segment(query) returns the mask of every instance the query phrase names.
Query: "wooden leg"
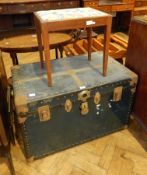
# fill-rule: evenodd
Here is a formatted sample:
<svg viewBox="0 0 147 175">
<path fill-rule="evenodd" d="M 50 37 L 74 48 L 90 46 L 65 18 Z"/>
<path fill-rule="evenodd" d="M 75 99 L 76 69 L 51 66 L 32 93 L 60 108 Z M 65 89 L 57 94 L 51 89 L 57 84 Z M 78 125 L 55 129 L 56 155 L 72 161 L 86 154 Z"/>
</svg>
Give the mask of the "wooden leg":
<svg viewBox="0 0 147 175">
<path fill-rule="evenodd" d="M 43 47 L 42 40 L 42 36 L 41 33 L 42 35 L 40 25 L 39 26 L 38 22 L 36 18 L 34 18 L 36 28 L 36 32 L 38 44 L 38 48 L 40 57 L 41 66 L 43 69 Z"/>
<path fill-rule="evenodd" d="M 117 58 L 116 61 L 117 61 L 122 64 L 123 64 L 123 58 Z"/>
<path fill-rule="evenodd" d="M 19 64 L 18 61 L 17 54 L 14 52 L 10 52 L 10 56 L 12 59 L 13 65 L 18 65 Z"/>
<path fill-rule="evenodd" d="M 104 47 L 103 62 L 103 76 L 106 76 L 107 75 L 107 71 L 108 59 L 109 45 L 110 40 L 111 30 L 112 17 L 109 17 L 107 25 L 105 26 L 104 33 Z"/>
<path fill-rule="evenodd" d="M 10 152 L 10 147 L 8 144 L 7 146 L 1 145 L 0 148 L 0 156 L 5 157 L 7 160 L 8 165 L 11 175 L 15 175 L 15 172 L 12 159 Z"/>
<path fill-rule="evenodd" d="M 46 24 L 43 24 L 42 29 L 42 37 L 44 49 L 45 59 L 47 74 L 48 82 L 48 86 L 51 87 L 52 86 L 51 75 L 51 70 L 50 55 L 49 40 L 49 38 L 48 29 Z"/>
<path fill-rule="evenodd" d="M 61 45 L 59 48 L 60 56 L 60 58 L 63 58 L 63 47 Z"/>
<path fill-rule="evenodd" d="M 58 48 L 56 46 L 55 51 L 56 59 L 60 58 L 58 56 Z"/>
<path fill-rule="evenodd" d="M 42 42 L 41 31 L 38 31 L 37 33 L 38 47 L 40 57 L 41 67 L 43 67 L 43 47 Z"/>
<path fill-rule="evenodd" d="M 11 175 L 15 175 L 15 172 L 12 160 L 12 158 L 9 150 L 7 154 L 8 163 Z"/>
<path fill-rule="evenodd" d="M 90 27 L 88 28 L 87 29 L 87 33 L 88 47 L 88 59 L 90 62 L 91 58 L 91 52 L 92 38 L 92 28 Z"/>
</svg>

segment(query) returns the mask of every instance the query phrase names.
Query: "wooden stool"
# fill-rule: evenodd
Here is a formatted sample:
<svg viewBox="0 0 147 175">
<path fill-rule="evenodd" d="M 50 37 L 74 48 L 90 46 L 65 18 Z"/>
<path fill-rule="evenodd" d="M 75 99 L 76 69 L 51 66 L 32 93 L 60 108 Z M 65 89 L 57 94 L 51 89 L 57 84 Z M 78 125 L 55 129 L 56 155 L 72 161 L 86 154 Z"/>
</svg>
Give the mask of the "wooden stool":
<svg viewBox="0 0 147 175">
<path fill-rule="evenodd" d="M 12 59 L 13 65 L 17 65 L 18 64 L 17 53 L 35 52 L 38 51 L 38 47 L 37 38 L 35 31 L 36 30 L 30 29 L 27 29 L 23 30 L 17 30 L 5 32 L 1 32 L 0 35 L 0 47 L 1 51 L 9 53 Z M 58 55 L 58 48 L 60 52 L 60 56 L 63 57 L 63 46 L 64 46 L 70 42 L 72 38 L 70 35 L 63 33 L 50 33 L 49 37 L 50 41 L 51 49 L 55 49 L 56 53 L 56 60 L 59 56 Z"/>
<path fill-rule="evenodd" d="M 40 59 L 42 67 L 43 67 L 43 60 L 44 60 L 42 47 L 44 47 L 44 53 L 47 72 L 48 84 L 48 86 L 52 86 L 51 71 L 50 55 L 49 48 L 50 50 L 49 44 L 51 44 L 51 41 L 49 41 L 49 32 L 55 31 L 68 30 L 75 29 L 79 28 L 79 29 L 83 28 L 87 30 L 88 44 L 88 59 L 90 62 L 91 58 L 91 53 L 92 37 L 91 30 L 92 32 L 92 27 L 95 27 L 104 26 L 104 45 L 103 66 L 103 75 L 106 76 L 107 72 L 108 55 L 108 51 L 110 36 L 111 30 L 112 16 L 106 13 L 96 10 L 92 8 L 75 8 L 73 9 L 68 9 L 52 10 L 35 12 L 34 14 L 34 18 L 37 34 L 39 48 L 40 54 Z"/>
</svg>

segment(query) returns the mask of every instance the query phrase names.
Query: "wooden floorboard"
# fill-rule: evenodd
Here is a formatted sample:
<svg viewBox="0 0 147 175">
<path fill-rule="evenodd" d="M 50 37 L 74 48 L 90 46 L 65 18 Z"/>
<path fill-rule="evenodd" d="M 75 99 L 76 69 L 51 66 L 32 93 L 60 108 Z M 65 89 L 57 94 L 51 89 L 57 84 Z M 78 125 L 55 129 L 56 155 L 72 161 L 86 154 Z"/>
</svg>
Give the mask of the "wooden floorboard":
<svg viewBox="0 0 147 175">
<path fill-rule="evenodd" d="M 30 163 L 26 161 L 19 147 L 19 145 L 13 146 L 11 151 L 14 165 L 16 171 L 16 175 L 147 175 L 147 153 L 144 148 L 147 147 L 146 139 L 142 139 L 135 136 L 139 135 L 136 131 L 134 127 L 130 127 L 130 128 L 117 132 L 84 144 L 66 150 L 46 157 L 35 161 Z M 39 61 L 39 57 L 38 53 L 30 53 L 26 54 L 18 54 L 20 64 Z M 11 71 L 12 63 L 10 58 L 8 54 L 3 53 L 3 57 L 7 70 L 7 74 L 9 78 L 11 75 Z M 0 175 L 10 175 L 5 159 L 0 158 Z M 54 51 L 52 51 L 52 58 L 54 58 Z"/>
</svg>

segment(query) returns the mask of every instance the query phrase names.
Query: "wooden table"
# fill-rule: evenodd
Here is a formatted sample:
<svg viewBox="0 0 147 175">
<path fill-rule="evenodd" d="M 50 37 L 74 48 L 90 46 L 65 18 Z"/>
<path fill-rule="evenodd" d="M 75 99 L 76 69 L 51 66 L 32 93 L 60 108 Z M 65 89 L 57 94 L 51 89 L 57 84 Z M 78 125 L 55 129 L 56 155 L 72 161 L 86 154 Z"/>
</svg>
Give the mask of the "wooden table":
<svg viewBox="0 0 147 175">
<path fill-rule="evenodd" d="M 0 30 L 4 30 L 14 29 L 20 26 L 22 27 L 22 26 L 26 27 L 32 26 L 34 25 L 32 15 L 33 12 L 41 10 L 45 10 L 67 8 L 72 8 L 79 7 L 80 5 L 80 0 L 39 0 L 0 0 Z"/>
<path fill-rule="evenodd" d="M 115 18 L 116 17 L 114 21 L 115 21 L 115 30 L 116 28 L 118 32 L 119 29 L 128 30 L 129 28 L 131 19 L 133 15 L 134 7 L 134 0 L 82 0 L 83 2 L 83 6 L 85 7 L 89 7 L 106 12 L 114 14 Z"/>
<path fill-rule="evenodd" d="M 71 8 L 78 7 L 79 5 L 79 0 L 70 0 L 72 1 L 64 0 L 0 0 L 0 14 L 18 14 L 27 13 L 31 13 L 35 11 L 41 10 L 45 10 L 57 8 Z"/>
<path fill-rule="evenodd" d="M 48 37 L 49 33 L 47 32 L 62 30 L 66 30 L 79 28 L 83 28 L 87 29 L 88 37 L 88 60 L 91 60 L 91 33 L 92 27 L 103 26 L 105 31 L 104 34 L 104 54 L 103 59 L 104 57 L 103 66 L 103 75 L 106 76 L 107 71 L 108 53 L 108 49 L 110 37 L 111 30 L 112 16 L 106 13 L 90 8 L 76 8 L 72 9 L 67 9 L 55 10 L 43 11 L 35 12 L 34 14 L 34 18 L 37 32 L 38 42 L 40 54 L 41 64 L 43 68 L 43 52 L 42 48 L 44 47 L 45 62 L 46 64 L 48 82 L 48 86 L 52 86 L 51 75 L 51 71 L 49 45 L 50 42 Z"/>
<path fill-rule="evenodd" d="M 18 30 L 6 32 L 1 32 L 0 35 L 0 47 L 1 51 L 9 53 L 12 59 L 13 65 L 17 65 L 18 64 L 17 53 L 21 53 L 32 52 L 38 51 L 38 47 L 37 38 L 35 30 L 30 29 L 27 29 L 23 30 Z M 64 33 L 57 33 L 53 32 L 55 33 L 50 33 L 49 38 L 50 36 L 50 45 L 51 49 L 55 49 L 56 53 L 56 58 L 59 58 L 58 54 L 58 50 L 59 48 L 61 58 L 62 56 L 63 50 L 63 46 L 64 46 L 69 43 L 72 39 L 73 38 L 69 35 Z"/>
<path fill-rule="evenodd" d="M 107 12 L 112 12 L 127 11 L 132 11 L 133 13 L 134 7 L 134 0 L 83 0 L 83 3 L 85 7 L 90 7 L 100 10 Z"/>
</svg>

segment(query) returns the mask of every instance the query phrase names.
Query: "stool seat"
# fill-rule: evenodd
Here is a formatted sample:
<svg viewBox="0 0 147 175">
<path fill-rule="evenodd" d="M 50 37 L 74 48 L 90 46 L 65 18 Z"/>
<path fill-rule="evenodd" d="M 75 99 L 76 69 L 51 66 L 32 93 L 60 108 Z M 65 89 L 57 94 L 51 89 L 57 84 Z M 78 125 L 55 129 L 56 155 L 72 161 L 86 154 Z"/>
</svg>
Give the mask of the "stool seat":
<svg viewBox="0 0 147 175">
<path fill-rule="evenodd" d="M 21 30 L 18 30 L 2 32 L 0 34 L 0 47 L 1 51 L 10 53 L 12 60 L 14 59 L 12 55 L 16 54 L 17 53 L 33 52 L 38 51 L 38 45 L 37 38 L 35 30 L 31 29 L 25 29 Z M 60 33 L 60 32 L 57 33 L 53 32 L 55 33 L 50 33 L 49 36 L 50 48 L 52 49 L 56 49 L 57 47 L 60 51 L 60 47 L 61 47 L 69 43 L 72 39 L 73 38 L 69 35 L 64 33 Z M 16 64 L 15 61 L 12 63 Z M 57 52 L 55 53 L 57 54 Z M 57 59 L 57 55 L 56 56 Z"/>
</svg>

